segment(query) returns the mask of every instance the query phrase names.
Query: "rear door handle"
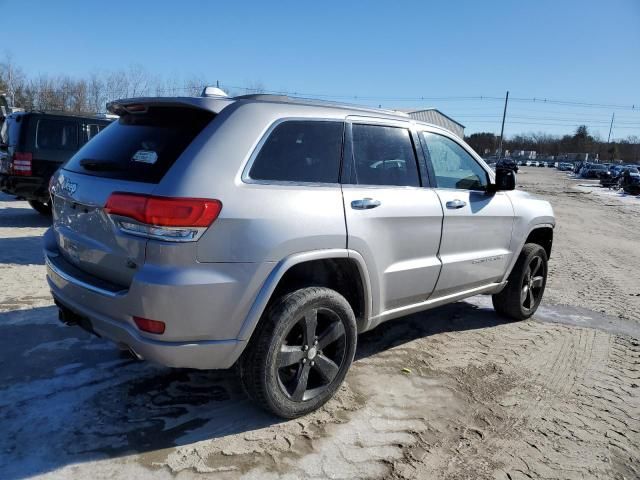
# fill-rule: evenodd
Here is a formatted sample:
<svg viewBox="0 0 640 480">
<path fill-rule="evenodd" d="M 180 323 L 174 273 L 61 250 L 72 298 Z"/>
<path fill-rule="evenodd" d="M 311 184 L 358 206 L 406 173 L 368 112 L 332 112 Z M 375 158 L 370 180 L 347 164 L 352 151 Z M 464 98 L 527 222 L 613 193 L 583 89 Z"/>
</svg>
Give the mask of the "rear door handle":
<svg viewBox="0 0 640 480">
<path fill-rule="evenodd" d="M 382 204 L 379 200 L 375 200 L 371 198 L 362 198 L 364 199 L 355 200 L 351 202 L 351 209 L 358 209 L 363 210 L 376 208 Z"/>
<path fill-rule="evenodd" d="M 446 202 L 446 207 L 449 209 L 459 209 L 464 207 L 468 204 L 466 202 L 458 199 L 457 199 L 450 201 Z"/>
</svg>

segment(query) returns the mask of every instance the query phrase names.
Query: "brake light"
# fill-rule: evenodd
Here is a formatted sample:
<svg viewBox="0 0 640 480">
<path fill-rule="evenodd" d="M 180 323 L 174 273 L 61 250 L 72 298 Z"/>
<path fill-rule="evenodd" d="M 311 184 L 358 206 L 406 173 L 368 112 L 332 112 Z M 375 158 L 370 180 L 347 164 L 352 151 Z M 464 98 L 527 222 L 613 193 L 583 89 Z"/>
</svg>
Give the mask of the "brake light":
<svg viewBox="0 0 640 480">
<path fill-rule="evenodd" d="M 28 176 L 32 176 L 32 153 L 28 152 L 16 152 L 13 154 L 12 165 L 12 171 L 14 175 Z"/>
<path fill-rule="evenodd" d="M 110 196 L 105 205 L 105 211 L 110 215 L 132 219 L 138 223 L 129 222 L 121 218 L 117 218 L 117 223 L 122 230 L 128 233 L 166 240 L 175 241 L 192 241 L 197 239 L 217 218 L 222 208 L 222 204 L 219 200 L 211 199 L 159 197 L 119 192 L 115 192 Z"/>
<path fill-rule="evenodd" d="M 165 323 L 163 322 L 134 316 L 133 318 L 135 323 L 140 330 L 150 333 L 159 334 L 163 334 L 165 330 Z"/>
</svg>

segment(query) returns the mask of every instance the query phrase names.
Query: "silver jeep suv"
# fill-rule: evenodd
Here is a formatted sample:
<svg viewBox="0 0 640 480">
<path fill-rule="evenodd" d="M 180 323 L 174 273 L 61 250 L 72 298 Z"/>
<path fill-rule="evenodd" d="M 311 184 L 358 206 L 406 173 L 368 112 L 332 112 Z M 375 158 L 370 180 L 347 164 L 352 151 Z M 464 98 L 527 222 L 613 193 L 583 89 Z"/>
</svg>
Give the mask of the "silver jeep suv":
<svg viewBox="0 0 640 480">
<path fill-rule="evenodd" d="M 400 113 L 276 96 L 258 95 L 231 98 L 207 95 L 196 98 L 143 98 L 115 101 L 108 108 L 120 117 L 77 152 L 52 179 L 53 226 L 45 235 L 47 278 L 63 323 L 79 325 L 142 358 L 173 367 L 224 369 L 235 365 L 250 396 L 275 414 L 292 419 L 324 404 L 339 388 L 355 355 L 357 335 L 391 319 L 479 294 L 491 294 L 498 314 L 520 320 L 535 313 L 544 291 L 555 220 L 550 204 L 514 189 L 516 179 L 512 170 L 493 171 L 459 138 L 442 128 L 416 121 Z"/>
</svg>

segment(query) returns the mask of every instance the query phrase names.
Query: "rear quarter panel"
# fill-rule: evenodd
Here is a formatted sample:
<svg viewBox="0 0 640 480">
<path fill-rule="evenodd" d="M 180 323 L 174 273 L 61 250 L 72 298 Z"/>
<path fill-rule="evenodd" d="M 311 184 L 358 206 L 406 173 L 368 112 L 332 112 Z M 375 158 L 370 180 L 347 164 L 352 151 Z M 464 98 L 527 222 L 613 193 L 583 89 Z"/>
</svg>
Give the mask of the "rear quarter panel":
<svg viewBox="0 0 640 480">
<path fill-rule="evenodd" d="M 345 116 L 330 109 L 310 108 L 298 105 L 238 102 L 223 110 L 189 147 L 163 179 L 154 194 L 220 199 L 223 205 L 220 216 L 197 243 L 197 261 L 202 262 L 269 262 L 278 261 L 292 254 L 320 249 L 346 248 L 346 230 L 341 190 L 338 184 L 333 185 L 248 183 L 242 180 L 242 170 L 272 123 L 282 118 L 333 118 L 342 121 Z"/>
</svg>

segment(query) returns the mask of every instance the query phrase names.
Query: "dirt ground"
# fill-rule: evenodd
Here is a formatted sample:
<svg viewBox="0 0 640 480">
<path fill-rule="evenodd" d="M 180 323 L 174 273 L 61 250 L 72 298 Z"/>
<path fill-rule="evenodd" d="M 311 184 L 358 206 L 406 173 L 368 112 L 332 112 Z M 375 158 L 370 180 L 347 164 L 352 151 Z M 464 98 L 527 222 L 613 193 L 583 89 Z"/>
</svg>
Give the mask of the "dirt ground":
<svg viewBox="0 0 640 480">
<path fill-rule="evenodd" d="M 551 169 L 523 168 L 518 178 L 519 187 L 552 201 L 558 221 L 545 300 L 533 320 L 509 324 L 496 316 L 486 295 L 390 322 L 360 337 L 356 361 L 337 397 L 321 410 L 299 420 L 282 422 L 257 410 L 245 397 L 232 372 L 172 370 L 122 357 L 112 344 L 59 324 L 44 278 L 41 237 L 48 223 L 22 202 L 0 196 L 0 366 L 0 478 L 174 478 L 269 479 L 274 478 L 519 479 L 640 479 L 640 199 L 608 192 Z"/>
</svg>

